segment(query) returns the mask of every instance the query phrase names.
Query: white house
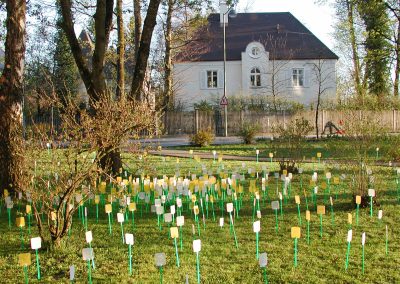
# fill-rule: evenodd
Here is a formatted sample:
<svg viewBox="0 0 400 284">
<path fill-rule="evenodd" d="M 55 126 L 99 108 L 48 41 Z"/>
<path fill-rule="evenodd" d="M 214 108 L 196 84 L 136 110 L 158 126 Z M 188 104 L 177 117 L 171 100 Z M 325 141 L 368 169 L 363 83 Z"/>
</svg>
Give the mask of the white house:
<svg viewBox="0 0 400 284">
<path fill-rule="evenodd" d="M 226 12 L 224 21 L 222 14 L 211 14 L 208 18 L 208 25 L 198 32 L 198 38 L 177 55 L 174 61 L 175 104 L 180 103 L 187 109 L 193 108 L 193 104 L 205 100 L 211 102 L 222 98 L 224 91 L 223 20 L 226 24 L 226 94 L 227 98 L 234 96 L 260 96 L 264 95 L 286 100 L 291 100 L 307 105 L 315 102 L 319 93 L 325 98 L 335 98 L 336 90 L 336 64 L 338 57 L 289 12 L 280 13 L 239 13 L 233 18 L 228 18 Z"/>
</svg>

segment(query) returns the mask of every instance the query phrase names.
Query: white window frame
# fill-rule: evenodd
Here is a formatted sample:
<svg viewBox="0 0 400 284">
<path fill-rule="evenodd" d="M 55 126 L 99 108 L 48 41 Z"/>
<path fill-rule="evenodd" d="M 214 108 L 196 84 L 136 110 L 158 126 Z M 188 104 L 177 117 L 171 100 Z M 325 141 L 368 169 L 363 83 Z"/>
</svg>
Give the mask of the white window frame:
<svg viewBox="0 0 400 284">
<path fill-rule="evenodd" d="M 206 79 L 205 85 L 207 89 L 217 89 L 218 87 L 218 70 L 206 70 L 206 76 L 205 81 Z M 211 78 L 212 78 L 211 82 L 211 86 L 207 83 L 209 83 L 209 73 L 211 73 Z M 214 76 L 214 72 L 215 74 L 215 80 L 213 80 Z"/>
<path fill-rule="evenodd" d="M 291 74 L 291 79 L 293 88 L 294 87 L 305 87 L 305 72 L 304 68 L 293 68 Z M 301 75 L 300 73 L 299 71 L 301 71 Z"/>
<path fill-rule="evenodd" d="M 250 71 L 250 87 L 253 88 L 258 88 L 262 86 L 261 73 L 260 68 L 256 67 L 252 67 Z M 253 79 L 254 76 L 254 81 Z M 259 84 L 256 83 L 258 82 Z"/>
</svg>

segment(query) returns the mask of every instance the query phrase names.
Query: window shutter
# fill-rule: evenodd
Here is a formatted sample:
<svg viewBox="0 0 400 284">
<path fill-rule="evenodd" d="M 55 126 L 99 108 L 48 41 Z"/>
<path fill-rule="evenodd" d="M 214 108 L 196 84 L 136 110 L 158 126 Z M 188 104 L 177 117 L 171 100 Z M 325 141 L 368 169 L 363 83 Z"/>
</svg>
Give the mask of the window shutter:
<svg viewBox="0 0 400 284">
<path fill-rule="evenodd" d="M 218 70 L 217 75 L 217 88 L 223 88 L 224 86 L 224 74 L 222 70 Z"/>
<path fill-rule="evenodd" d="M 285 80 L 286 78 L 286 86 L 289 88 L 293 87 L 292 86 L 292 69 L 288 69 L 290 70 L 287 70 L 285 76 L 286 76 Z"/>
<path fill-rule="evenodd" d="M 207 74 L 205 70 L 202 70 L 201 69 L 199 78 L 200 82 L 200 89 L 206 89 L 207 87 Z"/>
<path fill-rule="evenodd" d="M 310 80 L 311 74 L 310 70 L 306 69 L 304 69 L 304 87 L 310 87 Z"/>
</svg>

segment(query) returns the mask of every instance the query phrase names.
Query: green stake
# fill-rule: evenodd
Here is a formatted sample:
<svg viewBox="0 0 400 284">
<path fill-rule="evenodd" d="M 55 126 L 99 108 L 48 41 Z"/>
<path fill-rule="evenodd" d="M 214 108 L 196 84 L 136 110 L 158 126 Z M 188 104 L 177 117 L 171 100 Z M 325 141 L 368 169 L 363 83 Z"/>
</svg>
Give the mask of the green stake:
<svg viewBox="0 0 400 284">
<path fill-rule="evenodd" d="M 268 280 L 267 275 L 266 267 L 264 267 L 263 272 L 264 280 L 265 284 L 268 284 Z"/>
<path fill-rule="evenodd" d="M 294 241 L 294 267 L 297 267 L 297 238 L 295 238 Z"/>
<path fill-rule="evenodd" d="M 92 284 L 91 268 L 90 260 L 88 260 L 88 278 L 89 284 Z"/>
<path fill-rule="evenodd" d="M 322 238 L 323 227 L 322 226 L 323 224 L 322 219 L 322 215 L 326 214 L 325 213 L 325 206 L 323 205 L 318 205 L 317 208 L 317 214 L 321 215 L 320 216 L 320 237 Z"/>
<path fill-rule="evenodd" d="M 365 231 L 362 235 L 362 272 L 364 275 L 365 262 L 364 257 L 365 259 L 365 238 L 366 240 Z"/>
<path fill-rule="evenodd" d="M 7 208 L 8 217 L 8 221 L 9 229 L 11 229 L 11 208 Z"/>
<path fill-rule="evenodd" d="M 370 197 L 370 217 L 374 216 L 373 215 L 373 198 L 375 195 L 375 190 L 373 189 L 368 189 L 368 194 Z"/>
<path fill-rule="evenodd" d="M 174 238 L 175 251 L 176 255 L 176 263 L 177 267 L 180 267 L 180 263 L 177 244 L 176 238 Z"/>
<path fill-rule="evenodd" d="M 256 258 L 258 261 L 259 257 L 259 236 L 260 226 L 260 222 L 259 220 L 253 223 L 253 230 L 256 234 Z"/>
<path fill-rule="evenodd" d="M 357 227 L 359 223 L 359 208 L 360 204 L 358 202 L 356 205 L 356 223 Z M 361 196 L 360 198 L 360 203 L 361 201 Z"/>
<path fill-rule="evenodd" d="M 388 227 L 386 224 L 386 231 L 385 246 L 385 250 L 387 256 L 388 254 Z"/>
<path fill-rule="evenodd" d="M 38 253 L 38 249 L 35 249 L 36 254 L 36 258 L 37 272 L 37 279 L 39 280 L 41 279 L 40 268 L 39 258 Z"/>
<path fill-rule="evenodd" d="M 131 244 L 129 244 L 129 253 L 128 251 L 129 255 L 129 274 L 131 277 L 132 273 L 132 257 L 131 248 Z"/>
<path fill-rule="evenodd" d="M 300 211 L 300 197 L 296 195 L 295 197 L 295 201 L 297 205 L 298 213 L 298 219 L 300 227 L 302 225 L 302 221 Z"/>
<path fill-rule="evenodd" d="M 160 284 L 164 283 L 163 282 L 163 268 L 161 265 L 159 271 L 160 269 Z"/>
<path fill-rule="evenodd" d="M 320 237 L 322 238 L 323 227 L 322 226 L 322 214 L 320 214 Z"/>
<path fill-rule="evenodd" d="M 196 255 L 196 263 L 197 279 L 197 283 L 200 284 L 200 265 L 199 256 L 199 252 L 197 252 Z"/>
<path fill-rule="evenodd" d="M 334 211 L 333 208 L 333 201 L 332 197 L 330 197 L 330 201 L 331 213 L 331 217 L 332 225 L 335 225 Z"/>
<path fill-rule="evenodd" d="M 346 255 L 345 270 L 347 270 L 349 263 L 349 256 L 351 244 L 352 236 L 352 230 L 349 230 L 348 232 L 347 241 L 348 243 Z"/>
<path fill-rule="evenodd" d="M 108 219 L 109 231 L 109 235 L 112 235 L 111 218 L 110 213 L 108 213 Z"/>
<path fill-rule="evenodd" d="M 28 284 L 29 283 L 28 276 L 27 266 L 25 264 L 23 268 L 24 269 L 24 273 L 25 283 Z"/>
</svg>

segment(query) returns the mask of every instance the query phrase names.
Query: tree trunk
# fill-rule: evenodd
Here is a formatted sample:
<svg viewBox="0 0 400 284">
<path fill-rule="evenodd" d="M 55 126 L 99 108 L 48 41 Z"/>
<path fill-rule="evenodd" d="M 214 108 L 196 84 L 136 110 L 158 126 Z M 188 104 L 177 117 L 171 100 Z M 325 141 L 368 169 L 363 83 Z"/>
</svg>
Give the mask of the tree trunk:
<svg viewBox="0 0 400 284">
<path fill-rule="evenodd" d="M 26 22 L 26 0 L 6 0 L 7 18 L 6 26 L 7 32 L 5 46 L 5 52 L 4 69 L 0 79 L 0 178 L 0 192 L 2 196 L 4 188 L 12 190 L 20 188 L 19 179 L 21 174 L 21 169 L 23 153 L 22 121 L 23 115 L 22 103 L 23 99 L 23 81 L 24 69 Z"/>
<path fill-rule="evenodd" d="M 168 0 L 168 7 L 166 23 L 165 42 L 165 53 L 164 64 L 165 68 L 164 81 L 164 99 L 163 108 L 167 108 L 171 103 L 173 93 L 172 86 L 173 82 L 172 81 L 172 57 L 171 53 L 172 45 L 172 17 L 175 1 L 173 0 Z"/>
<path fill-rule="evenodd" d="M 117 19 L 118 39 L 118 43 L 117 52 L 118 56 L 117 63 L 117 79 L 116 98 L 120 98 L 124 96 L 125 88 L 125 68 L 124 64 L 125 50 L 125 41 L 124 30 L 123 13 L 122 8 L 123 10 L 123 0 L 117 0 Z"/>
<path fill-rule="evenodd" d="M 346 1 L 347 11 L 347 16 L 350 38 L 351 45 L 352 51 L 353 57 L 352 57 L 354 72 L 353 77 L 354 75 L 354 81 L 358 98 L 363 100 L 363 93 L 364 95 L 362 84 L 361 86 L 360 71 L 360 66 L 357 46 L 356 39 L 354 24 L 354 15 L 353 17 L 354 5 L 353 0 L 348 0 Z"/>
<path fill-rule="evenodd" d="M 141 7 L 141 0 L 134 0 L 133 4 L 134 6 L 134 54 L 135 62 L 137 62 L 137 58 L 141 39 L 142 26 Z"/>
<path fill-rule="evenodd" d="M 62 14 L 62 20 L 61 25 L 67 37 L 69 44 L 82 79 L 85 85 L 89 98 L 90 105 L 95 102 L 98 101 L 101 96 L 105 95 L 107 91 L 104 73 L 104 67 L 105 55 L 109 40 L 110 31 L 112 27 L 113 10 L 114 2 L 113 0 L 97 0 L 96 11 L 94 16 L 95 22 L 95 47 L 92 59 L 92 70 L 90 71 L 78 40 L 75 35 L 73 19 L 71 8 L 72 8 L 71 0 L 60 0 L 60 6 Z M 119 169 L 121 165 L 120 155 L 115 155 L 111 152 L 105 154 L 104 161 L 110 161 L 116 164 L 111 166 L 112 169 Z M 105 163 L 100 163 L 101 167 L 105 165 Z M 91 115 L 96 115 L 93 111 Z M 113 171 L 114 175 L 118 171 Z"/>
<path fill-rule="evenodd" d="M 395 51 L 396 59 L 395 74 L 394 87 L 393 85 L 394 91 L 393 93 L 395 98 L 398 98 L 399 94 L 399 87 L 400 67 L 400 18 L 398 18 L 397 21 L 397 31 L 396 46 Z"/>
<path fill-rule="evenodd" d="M 147 11 L 146 17 L 145 19 L 141 37 L 139 49 L 132 82 L 130 96 L 131 99 L 135 99 L 139 101 L 144 101 L 144 97 L 142 92 L 142 88 L 146 73 L 147 68 L 147 64 L 150 51 L 150 46 L 153 33 L 156 22 L 159 6 L 162 0 L 150 0 Z"/>
</svg>

